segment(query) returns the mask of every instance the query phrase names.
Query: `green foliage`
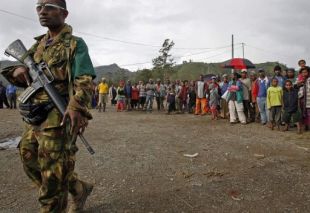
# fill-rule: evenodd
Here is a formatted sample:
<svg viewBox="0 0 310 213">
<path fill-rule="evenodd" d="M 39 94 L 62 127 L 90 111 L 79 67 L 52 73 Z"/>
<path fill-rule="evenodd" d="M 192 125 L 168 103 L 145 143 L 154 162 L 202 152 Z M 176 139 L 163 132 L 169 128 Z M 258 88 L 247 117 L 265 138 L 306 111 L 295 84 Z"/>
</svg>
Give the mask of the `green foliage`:
<svg viewBox="0 0 310 213">
<path fill-rule="evenodd" d="M 111 64 L 111 65 L 95 67 L 96 77 L 95 82 L 96 82 L 100 81 L 103 77 L 106 78 L 109 83 L 109 85 L 113 83 L 113 84 L 118 85 L 119 81 L 121 80 L 125 80 L 132 79 L 135 74 L 132 72 L 131 72 L 128 70 L 120 68 L 117 64 Z"/>
<path fill-rule="evenodd" d="M 174 64 L 174 59 L 173 59 L 171 54 L 169 54 L 169 53 L 175 44 L 172 40 L 171 42 L 170 39 L 165 39 L 164 44 L 163 42 L 162 47 L 159 51 L 160 55 L 154 59 L 152 60 L 155 71 L 157 69 L 161 69 L 168 70 L 172 68 Z"/>
<path fill-rule="evenodd" d="M 170 53 L 171 50 L 175 44 L 172 40 L 171 42 L 170 39 L 166 39 L 162 45 L 162 47 L 159 51 L 160 55 L 152 60 L 153 66 L 154 66 L 152 70 L 152 78 L 157 79 L 168 79 L 172 75 L 174 70 L 173 67 L 175 64 L 174 60 L 171 54 Z"/>
<path fill-rule="evenodd" d="M 137 83 L 138 81 L 142 81 L 146 82 L 151 78 L 153 78 L 153 74 L 152 70 L 146 69 L 142 69 L 144 70 L 140 70 L 136 72 L 135 73 L 135 74 L 132 80 Z"/>
</svg>

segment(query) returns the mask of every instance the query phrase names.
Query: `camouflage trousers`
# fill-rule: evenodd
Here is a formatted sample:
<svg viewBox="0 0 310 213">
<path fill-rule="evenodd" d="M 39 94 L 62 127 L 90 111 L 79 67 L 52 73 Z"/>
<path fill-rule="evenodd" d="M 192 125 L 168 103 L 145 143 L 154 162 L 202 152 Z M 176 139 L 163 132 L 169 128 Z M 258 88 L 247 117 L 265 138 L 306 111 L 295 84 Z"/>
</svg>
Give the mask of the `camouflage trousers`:
<svg viewBox="0 0 310 213">
<path fill-rule="evenodd" d="M 68 136 L 66 129 L 61 127 L 42 130 L 36 130 L 32 125 L 27 125 L 19 146 L 21 159 L 22 161 L 24 170 L 27 175 L 39 188 L 39 201 L 41 205 L 40 212 L 44 213 L 49 212 L 57 213 L 66 211 L 68 200 L 68 192 L 74 197 L 83 192 L 83 186 L 81 181 L 77 178 L 77 174 L 74 172 L 75 162 L 75 154 L 78 150 L 72 137 Z M 69 144 L 73 141 L 72 145 Z"/>
</svg>

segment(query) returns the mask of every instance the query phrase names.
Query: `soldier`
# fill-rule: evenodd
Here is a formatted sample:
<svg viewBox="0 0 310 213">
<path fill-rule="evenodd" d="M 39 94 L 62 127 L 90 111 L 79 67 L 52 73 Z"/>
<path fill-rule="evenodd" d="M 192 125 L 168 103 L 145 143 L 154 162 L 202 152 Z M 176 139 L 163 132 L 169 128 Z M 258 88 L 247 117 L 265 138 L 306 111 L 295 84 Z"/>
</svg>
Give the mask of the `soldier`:
<svg viewBox="0 0 310 213">
<path fill-rule="evenodd" d="M 40 212 L 65 212 L 67 207 L 68 191 L 72 196 L 72 203 L 68 212 L 80 212 L 83 208 L 87 198 L 92 191 L 94 185 L 79 180 L 74 170 L 75 162 L 75 155 L 78 150 L 76 143 L 77 134 L 83 132 L 92 117 L 87 108 L 88 105 L 91 100 L 92 90 L 92 79 L 96 76 L 88 52 L 87 46 L 83 40 L 72 35 L 72 28 L 64 22 L 68 14 L 65 0 L 38 0 L 36 9 L 41 25 L 48 28 L 47 34 L 37 37 L 37 41 L 27 53 L 34 58 L 36 64 L 45 61 L 55 78 L 54 85 L 62 96 L 68 101 L 67 109 L 63 119 L 55 107 L 50 108 L 45 106 L 50 106 L 50 100 L 46 93 L 42 90 L 36 93 L 27 104 L 30 112 L 34 109 L 46 110 L 40 114 L 41 123 L 27 123 L 19 147 L 24 170 L 27 175 L 39 188 L 39 201 L 41 205 Z M 7 67 L 1 72 L 12 84 L 23 87 L 27 87 L 31 82 L 29 78 L 27 67 L 22 66 Z M 27 107 L 20 106 L 22 109 Z"/>
</svg>

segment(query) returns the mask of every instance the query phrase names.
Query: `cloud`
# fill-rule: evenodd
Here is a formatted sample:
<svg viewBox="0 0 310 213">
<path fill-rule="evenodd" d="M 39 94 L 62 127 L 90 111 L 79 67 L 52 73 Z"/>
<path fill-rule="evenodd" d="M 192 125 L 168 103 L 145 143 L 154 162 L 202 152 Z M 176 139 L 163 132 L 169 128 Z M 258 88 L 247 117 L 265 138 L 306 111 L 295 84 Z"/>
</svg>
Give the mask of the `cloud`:
<svg viewBox="0 0 310 213">
<path fill-rule="evenodd" d="M 158 46 L 167 38 L 174 40 L 176 48 L 172 53 L 178 57 L 177 61 L 192 59 L 196 61 L 212 62 L 225 60 L 232 56 L 229 49 L 212 50 L 196 55 L 201 50 L 195 49 L 177 49 L 181 47 L 193 48 L 218 47 L 230 45 L 231 33 L 235 34 L 236 44 L 236 56 L 241 56 L 242 52 L 239 43 L 245 42 L 245 55 L 254 62 L 279 61 L 294 67 L 299 58 L 309 59 L 310 40 L 308 40 L 310 15 L 308 11 L 310 2 L 306 0 L 293 1 L 267 0 L 237 0 L 233 1 L 227 0 L 208 1 L 202 0 L 172 0 L 168 1 L 162 0 L 134 0 L 130 1 L 124 0 L 115 1 L 111 0 L 100 1 L 92 0 L 67 0 L 68 8 L 70 13 L 67 22 L 72 25 L 76 34 L 84 38 L 88 45 L 90 53 L 95 65 L 116 63 L 123 65 L 144 62 L 151 62 L 152 58 L 157 56 L 159 48 L 150 46 Z M 33 43 L 32 37 L 47 32 L 38 23 L 35 10 L 36 1 L 14 0 L 2 0 L 2 9 L 30 18 L 34 21 L 10 15 L 0 11 L 0 25 L 2 29 L 0 36 L 0 49 L 4 50 L 11 41 L 20 37 L 28 47 Z M 152 45 L 141 46 L 108 40 L 103 37 L 135 42 Z M 135 66 L 127 66 L 132 70 L 151 66 L 151 64 L 144 64 Z M 83 34 L 84 33 L 96 35 L 96 37 Z"/>
</svg>

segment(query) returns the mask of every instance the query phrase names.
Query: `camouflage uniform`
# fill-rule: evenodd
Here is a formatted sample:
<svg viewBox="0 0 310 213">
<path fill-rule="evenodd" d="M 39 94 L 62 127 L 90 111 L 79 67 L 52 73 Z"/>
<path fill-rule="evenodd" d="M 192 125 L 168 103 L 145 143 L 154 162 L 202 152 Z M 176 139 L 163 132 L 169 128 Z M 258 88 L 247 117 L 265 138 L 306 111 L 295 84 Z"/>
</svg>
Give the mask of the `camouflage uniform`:
<svg viewBox="0 0 310 213">
<path fill-rule="evenodd" d="M 74 198 L 83 192 L 83 182 L 78 179 L 76 173 L 74 173 L 75 155 L 78 149 L 75 143 L 76 139 L 69 134 L 69 127 L 68 123 L 64 126 L 60 125 L 62 117 L 55 107 L 48 115 L 47 119 L 41 124 L 37 126 L 27 124 L 19 146 L 23 167 L 27 175 L 39 188 L 39 201 L 41 205 L 41 212 L 65 212 L 67 205 L 68 191 Z M 88 103 L 91 101 L 92 89 L 92 80 L 95 74 L 88 52 L 85 42 L 80 38 L 72 36 L 72 28 L 66 24 L 60 34 L 52 40 L 49 40 L 48 34 L 36 38 L 37 42 L 29 51 L 29 53 L 37 63 L 45 61 L 55 77 L 54 85 L 60 93 L 69 100 L 68 108 L 82 113 L 82 115 L 88 119 L 92 118 L 87 108 Z M 27 85 L 21 85 L 11 76 L 16 67 L 8 67 L 1 72 L 10 81 L 16 85 L 25 87 Z M 32 103 L 43 103 L 49 101 L 47 94 L 42 90 L 35 95 L 32 99 Z M 69 98 L 70 89 L 68 85 L 70 81 L 73 83 L 73 95 Z M 72 81 L 68 79 L 71 77 Z"/>
</svg>

